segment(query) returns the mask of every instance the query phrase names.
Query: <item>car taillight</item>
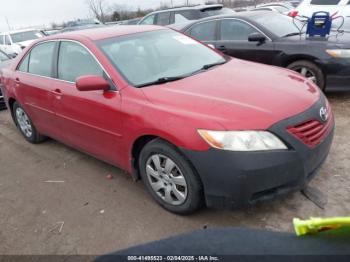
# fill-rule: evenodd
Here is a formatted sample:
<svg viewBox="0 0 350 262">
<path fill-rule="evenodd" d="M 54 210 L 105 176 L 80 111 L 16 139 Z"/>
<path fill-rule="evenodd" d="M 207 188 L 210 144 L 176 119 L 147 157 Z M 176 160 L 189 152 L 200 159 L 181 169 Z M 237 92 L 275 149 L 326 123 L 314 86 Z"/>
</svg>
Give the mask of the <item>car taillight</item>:
<svg viewBox="0 0 350 262">
<path fill-rule="evenodd" d="M 297 17 L 299 12 L 297 10 L 293 10 L 289 12 L 288 15 L 289 16 L 294 18 Z"/>
</svg>

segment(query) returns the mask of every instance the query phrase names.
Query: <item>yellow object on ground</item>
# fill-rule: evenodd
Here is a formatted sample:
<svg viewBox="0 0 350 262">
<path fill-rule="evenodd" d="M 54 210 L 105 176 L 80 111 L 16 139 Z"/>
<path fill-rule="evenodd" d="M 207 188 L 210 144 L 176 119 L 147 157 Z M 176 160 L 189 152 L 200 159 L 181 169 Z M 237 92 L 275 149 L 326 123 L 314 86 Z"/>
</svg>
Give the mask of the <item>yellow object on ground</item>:
<svg viewBox="0 0 350 262">
<path fill-rule="evenodd" d="M 308 234 L 313 234 L 325 231 L 337 229 L 344 227 L 350 227 L 350 217 L 336 217 L 332 218 L 310 218 L 310 220 L 301 220 L 297 218 L 294 218 L 293 222 L 296 234 L 300 236 Z"/>
</svg>

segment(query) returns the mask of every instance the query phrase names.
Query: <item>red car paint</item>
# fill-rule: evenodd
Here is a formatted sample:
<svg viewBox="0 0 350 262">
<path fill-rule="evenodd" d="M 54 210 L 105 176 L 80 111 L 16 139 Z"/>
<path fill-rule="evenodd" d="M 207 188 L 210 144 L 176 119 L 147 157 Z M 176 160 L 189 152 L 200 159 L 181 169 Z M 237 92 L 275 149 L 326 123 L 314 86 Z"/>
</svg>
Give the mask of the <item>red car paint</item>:
<svg viewBox="0 0 350 262">
<path fill-rule="evenodd" d="M 80 42 L 90 50 L 104 67 L 119 91 L 101 91 L 81 92 L 76 89 L 75 84 L 55 79 L 42 77 L 16 71 L 17 66 L 30 46 L 14 62 L 10 68 L 3 70 L 4 93 L 8 103 L 16 99 L 26 110 L 39 132 L 122 168 L 129 172 L 133 172 L 132 161 L 132 150 L 136 141 L 145 136 L 153 136 L 160 137 L 179 147 L 199 151 L 209 150 L 209 146 L 198 134 L 197 129 L 220 130 L 264 130 L 276 123 L 307 110 L 319 99 L 320 93 L 315 86 L 294 72 L 269 66 L 233 59 L 229 62 L 205 72 L 174 82 L 142 88 L 131 87 L 93 42 L 96 40 L 154 30 L 170 30 L 157 27 L 142 26 L 126 27 L 86 30 L 51 37 L 43 40 L 72 40 Z"/>
</svg>

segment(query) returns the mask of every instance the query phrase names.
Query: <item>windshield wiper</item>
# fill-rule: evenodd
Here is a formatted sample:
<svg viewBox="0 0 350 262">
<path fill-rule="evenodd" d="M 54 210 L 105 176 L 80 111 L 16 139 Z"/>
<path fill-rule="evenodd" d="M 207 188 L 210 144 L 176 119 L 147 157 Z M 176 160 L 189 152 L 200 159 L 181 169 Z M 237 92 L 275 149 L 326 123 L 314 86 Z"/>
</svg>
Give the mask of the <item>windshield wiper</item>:
<svg viewBox="0 0 350 262">
<path fill-rule="evenodd" d="M 295 33 L 290 33 L 283 36 L 281 37 L 284 38 L 294 36 L 301 35 L 304 33 L 302 32 L 293 32 Z"/>
<path fill-rule="evenodd" d="M 136 85 L 137 88 L 146 87 L 146 86 L 163 84 L 169 82 L 180 80 L 185 78 L 196 74 L 204 70 L 207 70 L 213 67 L 224 64 L 228 61 L 221 61 L 223 62 L 218 62 L 210 64 L 204 65 L 202 68 L 191 73 L 179 76 L 169 77 L 162 77 L 154 81 L 138 85 Z"/>
<path fill-rule="evenodd" d="M 210 64 L 205 65 L 200 69 L 203 70 L 207 70 L 213 67 L 224 64 L 227 62 L 225 61 L 221 62 L 218 62 Z"/>
<path fill-rule="evenodd" d="M 165 83 L 179 80 L 184 78 L 188 76 L 176 76 L 174 77 L 162 77 L 158 79 L 157 80 L 142 84 L 138 85 L 135 86 L 137 87 L 144 87 L 152 85 L 164 84 Z"/>
</svg>

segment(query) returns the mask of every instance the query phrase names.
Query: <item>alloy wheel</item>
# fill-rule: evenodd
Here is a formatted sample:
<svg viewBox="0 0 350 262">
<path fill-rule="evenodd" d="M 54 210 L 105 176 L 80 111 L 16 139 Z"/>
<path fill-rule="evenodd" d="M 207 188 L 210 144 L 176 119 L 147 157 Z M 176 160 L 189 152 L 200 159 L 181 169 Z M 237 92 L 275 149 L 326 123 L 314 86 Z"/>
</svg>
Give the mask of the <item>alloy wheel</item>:
<svg viewBox="0 0 350 262">
<path fill-rule="evenodd" d="M 173 160 L 166 156 L 159 154 L 154 154 L 149 157 L 146 163 L 146 172 L 148 180 L 153 191 L 165 202 L 169 204 L 177 206 L 182 204 L 186 201 L 188 193 L 188 188 L 186 180 L 183 174 L 180 169 Z"/>
<path fill-rule="evenodd" d="M 299 73 L 309 80 L 315 83 L 316 85 L 317 83 L 317 79 L 316 75 L 313 71 L 306 67 L 297 67 L 293 69 L 295 70 L 294 71 L 298 72 Z"/>
<path fill-rule="evenodd" d="M 24 135 L 29 138 L 32 136 L 33 132 L 31 123 L 28 116 L 27 115 L 22 108 L 18 107 L 16 110 L 16 119 L 19 126 Z"/>
</svg>

